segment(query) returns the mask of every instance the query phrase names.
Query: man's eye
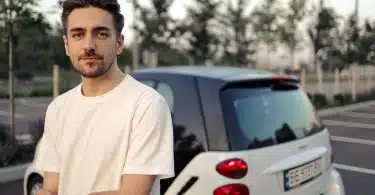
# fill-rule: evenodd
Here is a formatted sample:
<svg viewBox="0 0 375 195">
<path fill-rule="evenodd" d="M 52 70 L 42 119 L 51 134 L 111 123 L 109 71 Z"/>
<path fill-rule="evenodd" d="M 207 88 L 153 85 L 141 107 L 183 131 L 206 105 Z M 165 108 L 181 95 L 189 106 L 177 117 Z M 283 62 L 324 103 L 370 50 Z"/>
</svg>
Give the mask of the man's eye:
<svg viewBox="0 0 375 195">
<path fill-rule="evenodd" d="M 81 38 L 83 35 L 83 33 L 75 33 L 71 36 L 74 38 Z"/>
<path fill-rule="evenodd" d="M 99 31 L 98 36 L 100 39 L 104 39 L 109 37 L 109 34 L 105 32 L 100 32 Z"/>
</svg>

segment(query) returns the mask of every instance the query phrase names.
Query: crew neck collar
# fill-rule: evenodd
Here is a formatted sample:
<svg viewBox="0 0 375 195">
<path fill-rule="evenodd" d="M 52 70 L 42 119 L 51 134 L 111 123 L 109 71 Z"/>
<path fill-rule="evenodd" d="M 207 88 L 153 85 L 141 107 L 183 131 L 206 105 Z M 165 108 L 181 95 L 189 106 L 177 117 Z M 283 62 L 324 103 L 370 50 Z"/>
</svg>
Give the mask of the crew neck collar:
<svg viewBox="0 0 375 195">
<path fill-rule="evenodd" d="M 98 103 L 104 101 L 109 98 L 113 96 L 119 92 L 124 88 L 129 76 L 131 75 L 126 75 L 120 83 L 110 90 L 105 93 L 101 95 L 95 96 L 84 96 L 82 92 L 82 82 L 76 87 L 75 91 L 80 101 L 86 103 Z"/>
</svg>

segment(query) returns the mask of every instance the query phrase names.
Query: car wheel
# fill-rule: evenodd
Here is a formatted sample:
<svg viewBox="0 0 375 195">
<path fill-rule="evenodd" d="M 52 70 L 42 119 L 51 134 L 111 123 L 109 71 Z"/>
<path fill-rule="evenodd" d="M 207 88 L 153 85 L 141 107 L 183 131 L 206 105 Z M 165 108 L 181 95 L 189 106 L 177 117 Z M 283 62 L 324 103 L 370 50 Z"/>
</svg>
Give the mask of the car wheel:
<svg viewBox="0 0 375 195">
<path fill-rule="evenodd" d="M 36 176 L 32 177 L 28 184 L 28 191 L 27 195 L 37 195 L 37 193 L 41 188 L 42 190 L 43 182 L 43 178 L 39 176 Z"/>
</svg>

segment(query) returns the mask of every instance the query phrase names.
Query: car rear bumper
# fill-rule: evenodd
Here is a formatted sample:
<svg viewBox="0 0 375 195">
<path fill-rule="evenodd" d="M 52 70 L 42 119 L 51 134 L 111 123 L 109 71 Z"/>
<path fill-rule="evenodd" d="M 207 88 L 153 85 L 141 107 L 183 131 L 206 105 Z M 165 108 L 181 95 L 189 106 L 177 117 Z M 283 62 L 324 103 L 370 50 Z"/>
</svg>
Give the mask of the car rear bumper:
<svg viewBox="0 0 375 195">
<path fill-rule="evenodd" d="M 329 183 L 328 194 L 326 195 L 345 195 L 345 191 L 342 179 L 340 174 L 336 169 L 332 168 L 331 175 Z"/>
</svg>

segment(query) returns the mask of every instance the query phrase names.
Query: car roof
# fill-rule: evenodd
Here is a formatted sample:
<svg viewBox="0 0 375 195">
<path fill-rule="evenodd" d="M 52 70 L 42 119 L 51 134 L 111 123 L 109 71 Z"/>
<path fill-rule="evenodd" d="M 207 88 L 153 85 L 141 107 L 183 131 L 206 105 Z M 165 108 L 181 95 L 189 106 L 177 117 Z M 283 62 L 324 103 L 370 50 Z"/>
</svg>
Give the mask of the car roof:
<svg viewBox="0 0 375 195">
<path fill-rule="evenodd" d="M 257 69 L 236 67 L 222 66 L 171 66 L 169 67 L 145 68 L 134 71 L 134 73 L 149 73 L 170 74 L 192 76 L 197 77 L 214 79 L 226 81 L 244 80 L 253 79 L 257 79 L 268 78 L 280 75 L 269 71 Z M 293 78 L 295 77 L 290 77 Z"/>
</svg>

